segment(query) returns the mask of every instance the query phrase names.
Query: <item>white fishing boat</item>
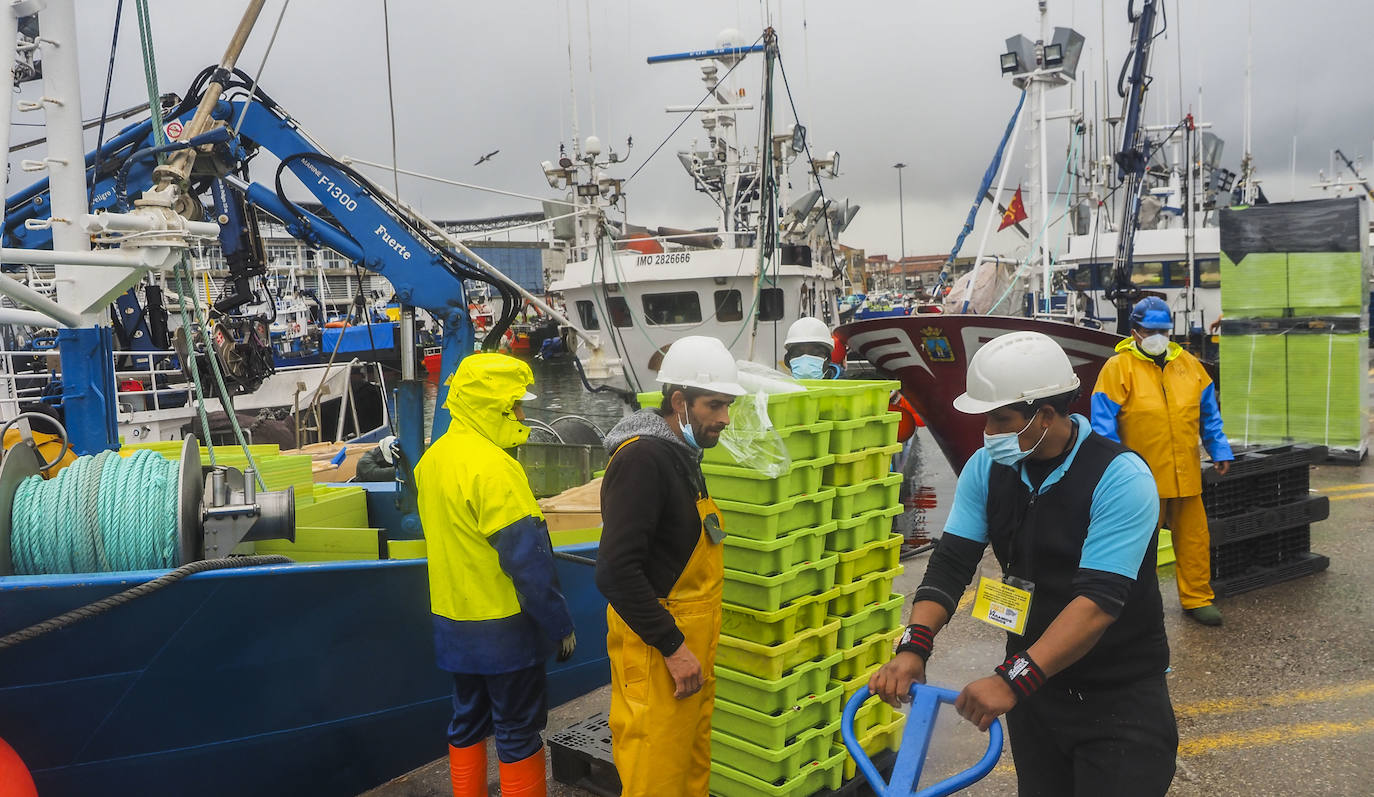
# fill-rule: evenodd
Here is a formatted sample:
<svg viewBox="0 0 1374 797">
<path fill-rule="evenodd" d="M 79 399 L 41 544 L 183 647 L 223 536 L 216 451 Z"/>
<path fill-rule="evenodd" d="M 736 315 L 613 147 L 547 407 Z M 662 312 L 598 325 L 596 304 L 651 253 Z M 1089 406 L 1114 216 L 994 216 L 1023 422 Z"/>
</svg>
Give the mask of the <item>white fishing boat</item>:
<svg viewBox="0 0 1374 797">
<path fill-rule="evenodd" d="M 839 323 L 838 297 L 844 273 L 837 238 L 855 216 L 859 206 L 825 196 L 823 181 L 840 173 L 838 153 L 813 159 L 803 124 L 775 126 L 772 110 L 777 43 L 771 28 L 753 45 L 743 45 L 736 31 L 723 31 L 715 49 L 649 58 L 650 63 L 698 62 L 707 96 L 698 105 L 670 106 L 667 112 L 697 114 L 705 136 L 676 154 L 696 190 L 710 198 L 718 208 L 715 224 L 699 229 L 636 226 L 623 216 L 623 181 L 607 172 L 622 159 L 593 136 L 543 168 L 551 186 L 566 189 L 565 201 L 546 203 L 546 213 L 555 223 L 555 236 L 569 246 L 566 272 L 549 288 L 564 295 L 578 339 L 576 352 L 590 374 L 636 390 L 651 389 L 661 350 L 684 335 L 707 335 L 721 339 L 738 358 L 776 367 L 780 361 L 787 327 L 801 316 L 816 316 L 832 326 Z M 742 65 L 754 53 L 763 63 L 760 107 L 746 101 Z M 752 141 L 740 129 L 738 112 L 758 109 L 759 133 Z M 793 200 L 788 165 L 805 174 L 798 184 L 809 189 Z"/>
</svg>

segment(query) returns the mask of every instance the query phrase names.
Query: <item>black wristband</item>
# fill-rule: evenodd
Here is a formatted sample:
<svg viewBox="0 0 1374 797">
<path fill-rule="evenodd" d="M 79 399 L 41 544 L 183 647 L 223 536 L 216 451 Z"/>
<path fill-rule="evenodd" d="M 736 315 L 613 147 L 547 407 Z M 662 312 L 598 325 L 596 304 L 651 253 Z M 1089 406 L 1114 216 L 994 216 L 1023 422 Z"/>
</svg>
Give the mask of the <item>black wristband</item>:
<svg viewBox="0 0 1374 797">
<path fill-rule="evenodd" d="M 1045 674 L 1030 657 L 1026 650 L 1008 657 L 995 671 L 1011 688 L 1020 700 L 1027 697 L 1043 686 L 1046 680 Z"/>
<path fill-rule="evenodd" d="M 894 653 L 911 652 L 919 656 L 923 661 L 927 661 L 933 650 L 933 638 L 934 632 L 926 626 L 918 624 L 910 624 L 906 629 L 895 648 Z"/>
</svg>

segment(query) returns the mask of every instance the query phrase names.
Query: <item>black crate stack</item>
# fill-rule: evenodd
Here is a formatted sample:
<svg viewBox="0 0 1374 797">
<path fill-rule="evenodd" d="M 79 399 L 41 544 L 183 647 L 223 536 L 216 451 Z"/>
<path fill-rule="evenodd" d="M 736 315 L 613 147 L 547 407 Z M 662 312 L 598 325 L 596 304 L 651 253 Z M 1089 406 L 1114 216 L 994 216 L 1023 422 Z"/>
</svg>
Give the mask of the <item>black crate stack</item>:
<svg viewBox="0 0 1374 797">
<path fill-rule="evenodd" d="M 1309 466 L 1326 458 L 1328 452 L 1324 446 L 1294 444 L 1239 452 L 1227 476 L 1219 476 L 1213 468 L 1203 470 L 1203 500 L 1210 530 L 1212 586 L 1218 598 L 1229 596 L 1325 570 L 1330 559 L 1310 550 L 1310 525 L 1328 517 L 1330 504 L 1327 497 L 1310 495 Z"/>
</svg>

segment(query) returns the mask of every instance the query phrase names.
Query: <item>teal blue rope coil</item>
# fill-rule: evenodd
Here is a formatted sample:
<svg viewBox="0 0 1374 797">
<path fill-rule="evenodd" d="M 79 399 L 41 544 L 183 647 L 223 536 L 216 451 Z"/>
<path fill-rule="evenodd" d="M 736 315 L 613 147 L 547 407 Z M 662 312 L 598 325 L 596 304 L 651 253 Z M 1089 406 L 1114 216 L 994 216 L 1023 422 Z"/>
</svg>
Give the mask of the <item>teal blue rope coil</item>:
<svg viewBox="0 0 1374 797">
<path fill-rule="evenodd" d="M 138 450 L 126 458 L 109 451 L 90 457 L 81 457 L 48 481 L 37 475 L 23 481 L 16 492 L 12 514 L 12 555 L 16 574 L 66 574 L 171 568 L 177 564 L 178 530 L 179 464 L 148 450 Z"/>
</svg>

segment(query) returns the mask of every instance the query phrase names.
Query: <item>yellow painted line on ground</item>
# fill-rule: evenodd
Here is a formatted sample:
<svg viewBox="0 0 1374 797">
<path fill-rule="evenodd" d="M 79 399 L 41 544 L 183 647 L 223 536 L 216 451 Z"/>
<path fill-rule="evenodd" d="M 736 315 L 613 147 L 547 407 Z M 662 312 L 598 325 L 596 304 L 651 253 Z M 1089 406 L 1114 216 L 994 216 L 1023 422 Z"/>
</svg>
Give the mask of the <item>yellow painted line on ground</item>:
<svg viewBox="0 0 1374 797">
<path fill-rule="evenodd" d="M 1334 501 L 1349 500 L 1374 498 L 1374 492 L 1363 492 L 1361 493 L 1347 494 L 1336 496 L 1329 496 L 1329 500 Z"/>
<path fill-rule="evenodd" d="M 1359 484 L 1353 484 L 1325 487 L 1319 489 L 1318 492 L 1323 493 L 1362 490 L 1366 490 L 1374 488 L 1374 483 L 1363 483 Z"/>
<path fill-rule="evenodd" d="M 1255 698 L 1232 698 L 1197 702 L 1175 706 L 1176 717 L 1183 718 L 1209 715 L 1213 716 L 1240 712 L 1347 699 L 1374 694 L 1374 681 L 1366 681 L 1347 685 L 1281 693 Z"/>
<path fill-rule="evenodd" d="M 1208 753 L 1258 746 L 1320 740 L 1374 732 L 1374 719 L 1357 722 L 1320 722 L 1277 726 L 1241 732 L 1215 734 L 1187 740 L 1181 740 L 1178 753 L 1182 757 L 1190 757 Z"/>
</svg>

